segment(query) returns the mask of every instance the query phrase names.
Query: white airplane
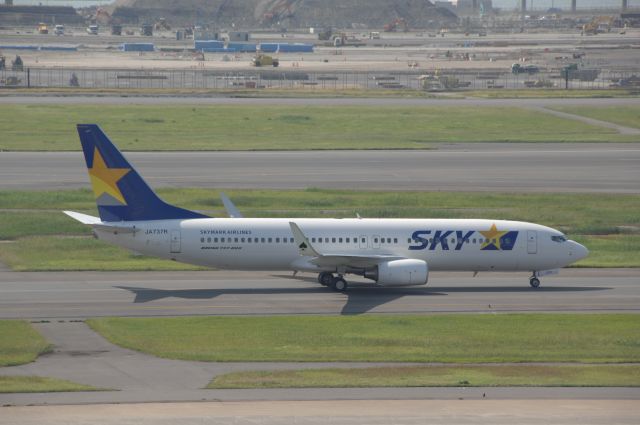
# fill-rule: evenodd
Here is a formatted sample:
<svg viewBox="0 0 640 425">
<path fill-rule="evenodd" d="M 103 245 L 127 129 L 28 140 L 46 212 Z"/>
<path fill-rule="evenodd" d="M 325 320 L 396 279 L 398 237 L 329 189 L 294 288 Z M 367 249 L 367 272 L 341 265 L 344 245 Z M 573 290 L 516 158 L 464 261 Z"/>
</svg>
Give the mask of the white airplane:
<svg viewBox="0 0 640 425">
<path fill-rule="evenodd" d="M 541 284 L 539 278 L 588 256 L 588 250 L 559 231 L 545 226 L 526 222 L 476 219 L 363 219 L 244 218 L 223 193 L 222 198 L 231 218 L 215 218 L 167 204 L 157 196 L 96 124 L 81 124 L 77 126 L 100 218 L 65 210 L 66 215 L 92 227 L 98 239 L 144 254 L 192 264 L 222 269 L 307 272 L 318 273 L 318 282 L 337 291 L 346 291 L 348 286 L 344 276 L 350 274 L 363 276 L 382 286 L 426 285 L 429 271 L 524 271 L 531 272 L 530 285 L 535 288 Z"/>
</svg>

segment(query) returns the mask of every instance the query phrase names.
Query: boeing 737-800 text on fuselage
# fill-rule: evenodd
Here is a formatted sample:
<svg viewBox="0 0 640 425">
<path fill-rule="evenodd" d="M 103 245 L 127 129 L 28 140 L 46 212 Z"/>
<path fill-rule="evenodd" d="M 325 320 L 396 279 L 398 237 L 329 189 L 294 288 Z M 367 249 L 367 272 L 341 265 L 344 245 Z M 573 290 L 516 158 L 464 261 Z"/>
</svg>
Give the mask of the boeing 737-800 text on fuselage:
<svg viewBox="0 0 640 425">
<path fill-rule="evenodd" d="M 77 126 L 100 218 L 65 210 L 69 216 L 92 227 L 98 239 L 144 254 L 202 266 L 240 270 L 286 270 L 318 273 L 318 282 L 342 292 L 347 289 L 346 274 L 362 275 L 382 286 L 425 285 L 430 271 L 531 271 L 530 285 L 536 287 L 540 284 L 539 277 L 586 257 L 589 252 L 583 245 L 567 239 L 560 231 L 537 224 L 514 221 L 473 219 L 323 219 L 215 218 L 167 204 L 157 196 L 97 125 L 83 124 Z"/>
</svg>

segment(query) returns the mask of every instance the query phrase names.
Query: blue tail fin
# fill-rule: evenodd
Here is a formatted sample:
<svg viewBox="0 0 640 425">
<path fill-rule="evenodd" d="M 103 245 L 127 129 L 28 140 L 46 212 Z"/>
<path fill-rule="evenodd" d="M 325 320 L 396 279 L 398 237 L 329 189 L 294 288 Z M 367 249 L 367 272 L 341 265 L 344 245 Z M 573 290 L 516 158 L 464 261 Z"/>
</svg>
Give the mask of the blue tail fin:
<svg viewBox="0 0 640 425">
<path fill-rule="evenodd" d="M 77 128 L 82 146 L 100 217 L 102 221 L 130 221 L 198 218 L 206 218 L 207 216 L 167 204 L 157 196 L 132 166 L 128 162 L 117 148 L 96 124 L 78 124 Z"/>
</svg>

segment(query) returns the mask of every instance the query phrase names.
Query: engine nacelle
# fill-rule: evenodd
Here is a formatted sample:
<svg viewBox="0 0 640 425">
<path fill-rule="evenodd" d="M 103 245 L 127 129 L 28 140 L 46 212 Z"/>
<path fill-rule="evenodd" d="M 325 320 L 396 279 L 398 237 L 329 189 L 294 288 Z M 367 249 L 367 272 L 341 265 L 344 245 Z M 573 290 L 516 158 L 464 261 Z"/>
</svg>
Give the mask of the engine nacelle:
<svg viewBox="0 0 640 425">
<path fill-rule="evenodd" d="M 428 266 L 426 262 L 422 260 L 412 259 L 404 259 L 402 260 L 395 260 L 381 263 L 374 269 L 365 272 L 364 276 L 369 279 L 376 281 L 376 283 L 382 286 L 398 286 L 425 285 L 428 280 Z"/>
</svg>

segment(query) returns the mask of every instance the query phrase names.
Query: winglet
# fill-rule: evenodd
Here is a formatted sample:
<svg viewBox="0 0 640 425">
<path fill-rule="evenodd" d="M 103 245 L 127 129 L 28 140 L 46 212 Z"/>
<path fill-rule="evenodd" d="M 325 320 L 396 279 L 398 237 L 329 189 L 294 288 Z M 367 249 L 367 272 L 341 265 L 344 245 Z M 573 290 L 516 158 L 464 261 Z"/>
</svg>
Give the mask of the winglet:
<svg viewBox="0 0 640 425">
<path fill-rule="evenodd" d="M 224 192 L 220 192 L 220 196 L 224 206 L 230 218 L 243 218 L 243 216 L 236 207 L 233 203 L 226 195 Z"/>
<path fill-rule="evenodd" d="M 311 244 L 308 239 L 303 233 L 296 223 L 292 222 L 289 222 L 294 238 L 295 244 L 298 246 L 300 255 L 303 256 L 308 256 L 321 257 L 323 254 L 318 253 Z"/>
</svg>

